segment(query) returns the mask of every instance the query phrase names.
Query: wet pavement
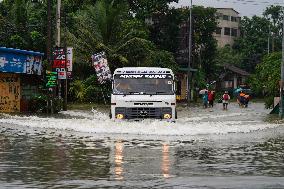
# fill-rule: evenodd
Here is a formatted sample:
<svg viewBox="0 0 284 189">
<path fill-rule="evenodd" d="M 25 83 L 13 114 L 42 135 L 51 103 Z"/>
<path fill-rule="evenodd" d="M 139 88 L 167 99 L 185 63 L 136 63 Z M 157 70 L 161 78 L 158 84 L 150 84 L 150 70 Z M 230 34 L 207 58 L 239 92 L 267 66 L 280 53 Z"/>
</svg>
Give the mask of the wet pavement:
<svg viewBox="0 0 284 189">
<path fill-rule="evenodd" d="M 179 107 L 179 118 L 175 124 L 156 120 L 148 120 L 140 122 L 116 122 L 109 120 L 107 114 L 95 111 L 71 111 L 63 112 L 57 117 L 13 115 L 0 114 L 0 188 L 211 188 L 284 188 L 284 127 L 280 124 L 268 123 L 264 121 L 269 111 L 264 109 L 264 104 L 257 103 L 252 105 L 247 109 L 240 108 L 235 104 L 229 104 L 229 111 L 223 111 L 220 104 L 212 109 L 193 108 Z"/>
</svg>

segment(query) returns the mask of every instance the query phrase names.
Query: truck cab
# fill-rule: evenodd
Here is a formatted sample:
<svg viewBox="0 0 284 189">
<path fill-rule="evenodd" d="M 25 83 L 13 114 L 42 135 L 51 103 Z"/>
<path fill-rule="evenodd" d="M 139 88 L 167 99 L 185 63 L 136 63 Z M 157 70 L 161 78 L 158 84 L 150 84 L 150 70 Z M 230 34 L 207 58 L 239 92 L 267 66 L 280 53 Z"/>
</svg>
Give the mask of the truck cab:
<svg viewBox="0 0 284 189">
<path fill-rule="evenodd" d="M 116 69 L 113 75 L 112 91 L 111 100 L 111 108 L 110 115 L 111 119 L 124 119 L 128 120 L 132 119 L 136 120 L 145 119 L 162 119 L 174 121 L 177 117 L 176 110 L 176 100 L 174 76 L 172 70 L 165 68 L 143 67 L 126 67 Z"/>
</svg>

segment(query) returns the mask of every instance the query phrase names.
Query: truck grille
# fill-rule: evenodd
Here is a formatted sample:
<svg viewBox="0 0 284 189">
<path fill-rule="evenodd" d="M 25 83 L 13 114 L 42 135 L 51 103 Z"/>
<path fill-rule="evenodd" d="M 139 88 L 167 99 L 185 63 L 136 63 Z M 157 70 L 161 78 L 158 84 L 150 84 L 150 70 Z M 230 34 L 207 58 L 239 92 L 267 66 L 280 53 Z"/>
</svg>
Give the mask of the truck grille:
<svg viewBox="0 0 284 189">
<path fill-rule="evenodd" d="M 134 107 L 130 108 L 124 107 L 116 107 L 115 110 L 115 114 L 123 114 L 125 117 L 125 119 L 162 119 L 164 114 L 172 114 L 172 108 L 170 107 L 155 107 L 157 108 L 149 107 Z"/>
<path fill-rule="evenodd" d="M 162 118 L 161 112 L 161 108 L 150 108 L 138 107 L 140 108 L 136 107 L 138 108 L 127 108 L 126 111 L 126 117 L 127 119 L 144 118 Z"/>
<path fill-rule="evenodd" d="M 170 108 L 161 108 L 143 107 L 134 107 L 132 108 L 116 108 L 116 113 L 122 113 L 124 114 L 126 119 L 162 119 L 164 113 L 172 113 L 172 109 Z"/>
</svg>

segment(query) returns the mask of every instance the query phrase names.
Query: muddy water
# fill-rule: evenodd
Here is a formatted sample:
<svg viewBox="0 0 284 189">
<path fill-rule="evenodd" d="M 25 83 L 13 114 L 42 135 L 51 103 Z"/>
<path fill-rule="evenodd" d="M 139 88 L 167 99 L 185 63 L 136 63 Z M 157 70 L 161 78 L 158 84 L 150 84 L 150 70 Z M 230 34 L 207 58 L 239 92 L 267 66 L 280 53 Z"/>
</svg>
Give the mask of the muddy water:
<svg viewBox="0 0 284 189">
<path fill-rule="evenodd" d="M 192 108 L 188 110 L 184 108 L 179 108 L 179 120 L 175 123 L 167 123 L 158 121 L 130 122 L 114 122 L 107 119 L 107 115 L 97 112 L 87 112 L 75 111 L 64 112 L 58 117 L 19 116 L 1 115 L 0 122 L 0 188 L 256 188 L 284 188 L 284 130 L 282 125 L 269 124 L 263 121 L 267 113 L 262 104 L 255 104 L 247 109 L 241 109 L 232 103 L 228 112 L 224 112 L 219 105 L 213 109 Z"/>
</svg>

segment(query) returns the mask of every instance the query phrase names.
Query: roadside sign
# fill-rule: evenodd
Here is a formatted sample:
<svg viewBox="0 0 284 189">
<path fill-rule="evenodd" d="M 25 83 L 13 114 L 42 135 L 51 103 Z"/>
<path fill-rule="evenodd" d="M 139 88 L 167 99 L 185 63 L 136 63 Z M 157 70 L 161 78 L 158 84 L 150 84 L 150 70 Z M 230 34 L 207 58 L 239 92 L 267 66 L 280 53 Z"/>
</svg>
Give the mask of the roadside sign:
<svg viewBox="0 0 284 189">
<path fill-rule="evenodd" d="M 56 87 L 57 85 L 57 72 L 46 71 L 46 81 L 47 79 L 46 83 L 46 87 L 49 88 Z"/>
<path fill-rule="evenodd" d="M 54 49 L 53 52 L 53 56 L 52 67 L 53 71 L 57 72 L 58 74 L 58 79 L 66 79 L 66 53 L 65 48 L 57 47 L 59 48 Z"/>
<path fill-rule="evenodd" d="M 67 47 L 66 60 L 67 60 L 66 64 L 67 63 L 66 67 L 67 69 L 67 78 L 70 79 L 72 78 L 73 64 L 73 48 L 71 47 Z"/>
</svg>

